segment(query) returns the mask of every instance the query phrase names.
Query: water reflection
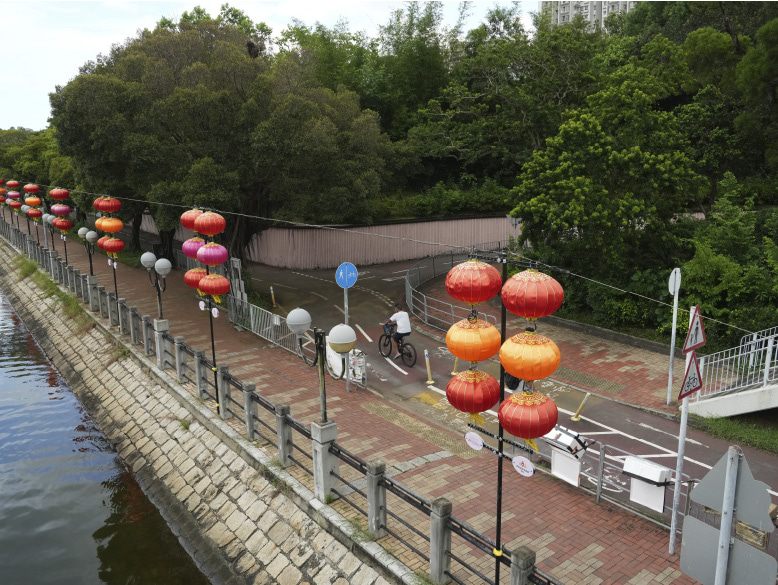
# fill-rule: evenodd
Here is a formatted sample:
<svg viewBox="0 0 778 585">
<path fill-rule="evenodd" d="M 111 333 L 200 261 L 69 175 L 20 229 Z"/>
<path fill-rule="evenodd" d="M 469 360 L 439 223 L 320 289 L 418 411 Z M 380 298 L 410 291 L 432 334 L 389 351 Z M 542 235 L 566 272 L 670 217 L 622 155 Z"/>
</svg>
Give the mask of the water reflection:
<svg viewBox="0 0 778 585">
<path fill-rule="evenodd" d="M 0 583 L 32 585 L 55 583 L 59 585 L 120 584 L 198 585 L 208 583 L 184 551 L 154 506 L 150 503 L 92 419 L 45 357 L 4 296 L 0 292 L 0 495 Z"/>
</svg>

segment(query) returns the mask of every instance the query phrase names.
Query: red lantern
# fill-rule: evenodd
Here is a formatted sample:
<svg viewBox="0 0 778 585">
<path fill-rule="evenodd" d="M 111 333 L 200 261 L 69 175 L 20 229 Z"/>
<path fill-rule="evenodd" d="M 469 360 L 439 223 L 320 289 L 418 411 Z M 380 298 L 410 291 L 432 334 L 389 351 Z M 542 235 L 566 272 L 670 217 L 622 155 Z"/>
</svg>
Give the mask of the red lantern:
<svg viewBox="0 0 778 585">
<path fill-rule="evenodd" d="M 11 180 L 6 183 L 6 186 L 10 189 L 14 190 L 18 188 L 19 186 L 19 182 L 15 180 Z"/>
<path fill-rule="evenodd" d="M 180 220 L 181 225 L 185 228 L 192 231 L 196 231 L 194 227 L 195 222 L 197 218 L 203 214 L 203 211 L 197 209 L 193 209 L 185 212 L 181 215 Z"/>
<path fill-rule="evenodd" d="M 455 299 L 474 305 L 490 299 L 499 293 L 502 282 L 501 276 L 495 268 L 488 264 L 477 260 L 470 260 L 453 267 L 448 273 L 445 282 L 447 292 Z"/>
<path fill-rule="evenodd" d="M 213 242 L 211 242 L 199 248 L 196 255 L 196 259 L 203 264 L 209 266 L 215 266 L 225 263 L 228 257 L 228 253 L 226 248 Z"/>
<path fill-rule="evenodd" d="M 57 187 L 49 191 L 49 196 L 56 200 L 66 200 L 69 196 L 69 190 L 63 189 Z"/>
<path fill-rule="evenodd" d="M 543 436 L 555 428 L 558 418 L 558 410 L 554 402 L 544 394 L 519 392 L 513 394 L 501 403 L 498 412 L 498 418 L 501 425 L 504 429 L 513 435 L 525 439 L 534 439 Z"/>
<path fill-rule="evenodd" d="M 38 209 L 33 208 L 27 210 L 26 215 L 32 219 L 37 221 L 38 218 L 42 217 L 43 214 L 42 211 Z"/>
<path fill-rule="evenodd" d="M 6 202 L 7 198 L 4 194 L 0 194 L 0 204 L 4 204 Z"/>
<path fill-rule="evenodd" d="M 28 184 L 24 186 L 24 191 L 29 194 L 34 194 L 38 192 L 39 190 L 39 186 L 35 184 Z"/>
<path fill-rule="evenodd" d="M 184 276 L 184 280 L 186 285 L 197 290 L 199 287 L 200 280 L 206 276 L 206 269 L 202 268 L 195 268 L 187 271 Z"/>
<path fill-rule="evenodd" d="M 5 180 L 4 179 L 0 179 L 0 185 L 4 185 L 5 184 Z"/>
<path fill-rule="evenodd" d="M 526 270 L 514 275 L 506 281 L 501 294 L 502 300 L 507 310 L 514 314 L 533 320 L 550 315 L 560 307 L 564 298 L 564 292 L 562 286 L 553 278 L 536 270 Z"/>
<path fill-rule="evenodd" d="M 55 228 L 60 230 L 62 233 L 66 233 L 70 229 L 71 229 L 73 225 L 71 221 L 63 218 L 58 217 L 53 220 L 52 224 Z"/>
<path fill-rule="evenodd" d="M 94 202 L 95 208 L 104 213 L 115 213 L 121 209 L 121 203 L 118 199 L 110 197 L 101 197 Z M 99 207 L 97 206 L 99 201 Z"/>
<path fill-rule="evenodd" d="M 193 225 L 196 232 L 207 235 L 212 236 L 222 232 L 226 226 L 226 221 L 220 214 L 208 211 L 198 216 L 195 220 Z"/>
<path fill-rule="evenodd" d="M 8 201 L 8 203 L 9 207 L 16 210 L 17 209 L 21 208 L 22 204 L 20 200 L 14 199 L 12 199 Z"/>
<path fill-rule="evenodd" d="M 499 358 L 505 370 L 515 377 L 524 380 L 536 380 L 550 376 L 559 366 L 561 359 L 560 351 L 556 344 L 550 339 L 532 332 L 524 332 L 509 338 L 502 346 L 499 353 Z"/>
<path fill-rule="evenodd" d="M 221 303 L 220 296 L 228 293 L 230 289 L 230 284 L 227 278 L 218 274 L 210 274 L 205 276 L 199 281 L 198 290 L 202 295 L 211 295 L 216 303 Z"/>
<path fill-rule="evenodd" d="M 97 240 L 97 245 L 99 249 L 104 250 L 104 246 L 105 242 L 112 238 L 111 237 L 106 235 L 101 237 Z"/>
<path fill-rule="evenodd" d="M 491 358 L 499 350 L 501 341 L 500 334 L 494 326 L 483 320 L 479 319 L 472 320 L 466 319 L 454 324 L 449 330 L 446 336 L 446 344 L 450 352 L 458 358 L 472 362 L 485 360 Z"/>
<path fill-rule="evenodd" d="M 488 410 L 498 403 L 500 392 L 499 382 L 492 376 L 483 371 L 475 370 L 466 370 L 457 374 L 451 379 L 446 388 L 446 396 L 450 404 L 458 410 L 472 414 L 470 418 L 475 418 L 475 414 Z"/>
<path fill-rule="evenodd" d="M 193 237 L 184 242 L 182 246 L 182 252 L 188 257 L 192 259 L 197 260 L 197 254 L 200 248 L 205 245 L 205 240 L 199 237 Z"/>
<path fill-rule="evenodd" d="M 107 254 L 111 255 L 115 258 L 119 252 L 120 252 L 124 249 L 125 245 L 123 241 L 116 238 L 110 237 L 103 242 L 102 248 Z"/>
</svg>

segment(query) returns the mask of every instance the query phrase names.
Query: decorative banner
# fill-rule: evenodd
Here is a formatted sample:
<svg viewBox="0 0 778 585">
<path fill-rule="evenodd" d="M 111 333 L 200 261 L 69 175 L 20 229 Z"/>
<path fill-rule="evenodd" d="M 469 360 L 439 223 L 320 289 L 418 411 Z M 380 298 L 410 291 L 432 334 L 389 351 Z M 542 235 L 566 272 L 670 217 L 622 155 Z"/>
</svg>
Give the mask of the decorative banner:
<svg viewBox="0 0 778 585">
<path fill-rule="evenodd" d="M 484 445 L 483 440 L 476 432 L 471 432 L 465 433 L 465 440 L 468 445 L 473 449 L 477 451 L 482 450 Z"/>
<path fill-rule="evenodd" d="M 515 456 L 512 460 L 513 465 L 515 470 L 521 475 L 525 477 L 531 477 L 534 473 L 534 467 L 532 463 L 526 458 L 522 456 Z"/>
</svg>

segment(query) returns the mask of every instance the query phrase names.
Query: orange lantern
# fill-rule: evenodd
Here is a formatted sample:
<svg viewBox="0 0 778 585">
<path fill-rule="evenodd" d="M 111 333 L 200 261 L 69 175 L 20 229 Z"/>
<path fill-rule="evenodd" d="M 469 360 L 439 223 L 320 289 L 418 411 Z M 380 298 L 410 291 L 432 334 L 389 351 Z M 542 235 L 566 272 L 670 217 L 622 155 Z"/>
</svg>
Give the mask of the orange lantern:
<svg viewBox="0 0 778 585">
<path fill-rule="evenodd" d="M 34 196 L 30 196 L 30 197 L 25 198 L 25 202 L 28 206 L 35 207 L 41 204 L 41 199 L 38 197 Z"/>
<path fill-rule="evenodd" d="M 193 223 L 194 231 L 210 236 L 212 236 L 222 232 L 226 226 L 226 221 L 220 214 L 208 211 L 198 216 Z"/>
<path fill-rule="evenodd" d="M 548 338 L 530 331 L 511 336 L 499 349 L 499 358 L 505 370 L 513 376 L 523 380 L 536 380 L 550 376 L 559 366 L 561 359 L 560 351 L 556 344 Z"/>
<path fill-rule="evenodd" d="M 458 410 L 469 413 L 472 420 L 477 419 L 477 414 L 490 409 L 498 402 L 500 395 L 500 389 L 499 382 L 492 376 L 482 371 L 476 370 L 466 370 L 457 374 L 451 379 L 446 388 L 446 396 L 450 404 Z"/>
<path fill-rule="evenodd" d="M 455 356 L 461 359 L 473 362 L 489 359 L 496 354 L 500 347 L 500 334 L 494 326 L 481 319 L 465 319 L 454 324 L 449 330 L 446 336 L 446 344 L 450 352 Z"/>
<path fill-rule="evenodd" d="M 187 271 L 184 276 L 184 280 L 186 285 L 192 288 L 197 289 L 199 288 L 199 284 L 201 279 L 207 275 L 206 269 L 202 268 L 195 268 Z"/>
<path fill-rule="evenodd" d="M 115 233 L 119 231 L 123 228 L 123 223 L 120 219 L 113 217 L 103 217 L 100 226 L 99 230 L 109 233 Z"/>
<path fill-rule="evenodd" d="M 95 221 L 95 226 L 96 230 L 100 231 L 104 231 L 102 228 L 102 223 L 105 218 L 103 217 L 98 217 Z"/>
<path fill-rule="evenodd" d="M 554 402 L 543 394 L 532 392 L 519 392 L 513 394 L 501 403 L 498 412 L 498 418 L 501 425 L 506 431 L 517 437 L 530 440 L 543 436 L 555 428 L 558 419 L 558 410 Z"/>
<path fill-rule="evenodd" d="M 220 296 L 228 293 L 230 289 L 230 284 L 227 278 L 218 274 L 209 274 L 201 279 L 198 284 L 198 291 L 203 295 L 210 295 L 217 304 L 221 302 Z"/>
<path fill-rule="evenodd" d="M 197 218 L 203 214 L 203 211 L 197 209 L 193 209 L 185 212 L 181 215 L 180 220 L 181 225 L 185 228 L 192 231 L 196 231 L 194 225 Z"/>
<path fill-rule="evenodd" d="M 553 278 L 536 270 L 525 270 L 510 277 L 506 282 L 501 294 L 502 301 L 508 311 L 514 314 L 533 320 L 550 315 L 560 307 L 564 298 L 564 291 L 561 285 Z"/>
<path fill-rule="evenodd" d="M 501 275 L 494 267 L 478 260 L 470 260 L 453 267 L 448 273 L 445 282 L 447 293 L 458 300 L 474 305 L 490 299 L 499 293 L 502 283 Z"/>
</svg>

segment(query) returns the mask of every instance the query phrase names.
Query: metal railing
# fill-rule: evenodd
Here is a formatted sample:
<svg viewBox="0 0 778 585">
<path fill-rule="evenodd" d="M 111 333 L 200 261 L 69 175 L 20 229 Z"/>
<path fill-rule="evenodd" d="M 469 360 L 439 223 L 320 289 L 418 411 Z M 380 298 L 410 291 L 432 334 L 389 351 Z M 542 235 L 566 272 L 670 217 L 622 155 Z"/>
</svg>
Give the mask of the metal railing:
<svg viewBox="0 0 778 585">
<path fill-rule="evenodd" d="M 740 346 L 698 358 L 703 388 L 695 394 L 694 401 L 739 390 L 764 387 L 778 382 L 778 334 L 767 337 L 753 338 Z"/>
</svg>

